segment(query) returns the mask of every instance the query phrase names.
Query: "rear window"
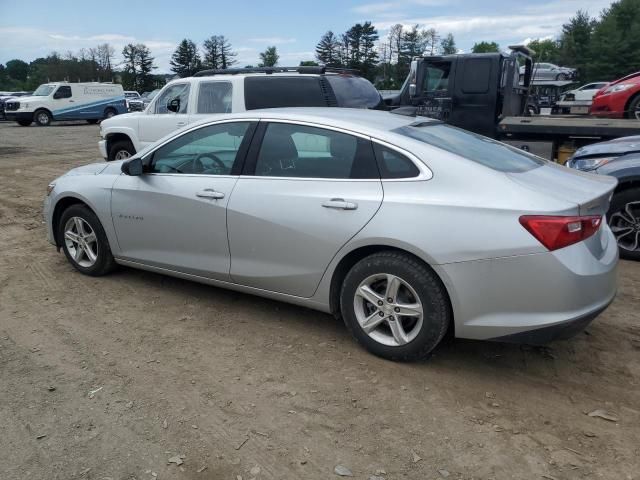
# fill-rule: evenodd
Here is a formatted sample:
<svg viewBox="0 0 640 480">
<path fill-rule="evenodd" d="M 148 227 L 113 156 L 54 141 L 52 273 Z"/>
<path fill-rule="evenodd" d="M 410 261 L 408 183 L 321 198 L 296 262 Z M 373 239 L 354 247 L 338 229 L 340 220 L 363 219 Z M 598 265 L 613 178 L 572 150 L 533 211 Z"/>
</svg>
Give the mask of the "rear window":
<svg viewBox="0 0 640 480">
<path fill-rule="evenodd" d="M 370 82 L 363 78 L 359 77 L 336 75 L 326 75 L 325 78 L 332 88 L 340 107 L 355 108 L 374 108 L 380 105 L 382 100 L 380 94 Z"/>
<path fill-rule="evenodd" d="M 461 156 L 475 162 L 498 171 L 515 173 L 528 171 L 545 164 L 545 160 L 521 150 L 480 135 L 437 122 L 420 122 L 394 129 L 393 132 L 442 149 Z"/>
<path fill-rule="evenodd" d="M 244 82 L 245 94 L 245 106 L 247 110 L 267 108 L 292 107 L 328 107 L 328 102 L 322 90 L 319 77 L 307 77 L 303 76 L 293 77 L 262 76 L 260 77 L 246 77 Z"/>
</svg>

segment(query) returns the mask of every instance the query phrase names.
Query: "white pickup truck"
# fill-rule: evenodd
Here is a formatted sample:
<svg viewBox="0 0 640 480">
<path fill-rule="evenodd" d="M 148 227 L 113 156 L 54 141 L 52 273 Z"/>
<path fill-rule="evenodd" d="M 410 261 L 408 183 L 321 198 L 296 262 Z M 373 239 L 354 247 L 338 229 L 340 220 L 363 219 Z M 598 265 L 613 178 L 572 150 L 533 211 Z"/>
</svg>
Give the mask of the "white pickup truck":
<svg viewBox="0 0 640 480">
<path fill-rule="evenodd" d="M 127 158 L 173 131 L 209 116 L 263 108 L 329 106 L 356 108 L 381 108 L 383 104 L 380 94 L 369 81 L 357 75 L 354 71 L 334 69 L 326 67 L 271 67 L 273 68 L 213 70 L 200 72 L 195 76 L 171 81 L 159 92 L 144 111 L 121 115 L 101 122 L 99 148 L 104 159 L 114 160 Z"/>
</svg>

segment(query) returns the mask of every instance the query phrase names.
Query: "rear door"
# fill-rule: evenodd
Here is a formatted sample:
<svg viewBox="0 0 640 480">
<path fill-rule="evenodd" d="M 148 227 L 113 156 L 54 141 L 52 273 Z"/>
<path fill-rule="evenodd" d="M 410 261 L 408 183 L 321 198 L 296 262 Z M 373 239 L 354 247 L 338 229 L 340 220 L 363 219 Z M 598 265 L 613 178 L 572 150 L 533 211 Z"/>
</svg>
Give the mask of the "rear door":
<svg viewBox="0 0 640 480">
<path fill-rule="evenodd" d="M 189 117 L 189 124 L 215 114 L 225 114 L 233 112 L 233 84 L 229 81 L 204 81 L 194 84 L 194 88 L 196 88 L 196 96 L 192 111 Z"/>
<path fill-rule="evenodd" d="M 245 170 L 235 187 L 229 203 L 227 219 L 231 257 L 231 279 L 239 284 L 302 297 L 312 297 L 328 264 L 342 246 L 365 226 L 381 206 L 383 191 L 370 140 L 334 129 L 307 124 L 273 121 L 268 123 L 261 123 L 256 132 L 245 166 Z"/>
<path fill-rule="evenodd" d="M 186 82 L 184 83 L 177 83 L 167 86 L 155 99 L 151 110 L 139 117 L 139 138 L 143 147 L 186 125 L 187 125 L 190 100 L 190 84 Z M 180 102 L 180 108 L 177 113 L 170 111 L 167 107 L 168 103 L 177 98 Z"/>
</svg>

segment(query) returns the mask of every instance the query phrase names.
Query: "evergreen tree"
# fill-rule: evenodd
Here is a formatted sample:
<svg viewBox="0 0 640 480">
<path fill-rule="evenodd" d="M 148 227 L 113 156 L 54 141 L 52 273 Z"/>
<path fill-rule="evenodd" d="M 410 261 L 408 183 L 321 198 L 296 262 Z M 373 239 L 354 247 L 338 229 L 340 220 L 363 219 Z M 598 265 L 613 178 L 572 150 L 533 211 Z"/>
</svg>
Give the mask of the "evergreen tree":
<svg viewBox="0 0 640 480">
<path fill-rule="evenodd" d="M 186 38 L 182 40 L 173 54 L 170 61 L 171 69 L 181 77 L 193 76 L 201 67 L 201 62 L 196 45 L 193 41 Z"/>
<path fill-rule="evenodd" d="M 541 62 L 560 63 L 560 52 L 559 41 L 548 39 L 542 40 L 538 39 L 532 41 L 527 44 L 527 47 L 531 49 L 535 52 L 534 59 L 537 62 Z"/>
<path fill-rule="evenodd" d="M 220 69 L 222 64 L 221 59 L 221 49 L 219 43 L 219 37 L 214 35 L 207 39 L 203 43 L 203 49 L 202 64 L 203 68 L 212 69 Z"/>
<path fill-rule="evenodd" d="M 455 43 L 454 36 L 450 33 L 444 38 L 443 38 L 440 44 L 440 48 L 443 55 L 457 54 L 457 48 Z"/>
<path fill-rule="evenodd" d="M 152 70 L 156 68 L 153 64 L 154 60 L 148 47 L 143 44 L 137 44 L 135 57 L 136 67 L 136 86 L 137 91 L 141 92 L 153 90 L 154 86 L 154 79 L 152 73 L 151 75 Z"/>
<path fill-rule="evenodd" d="M 236 64 L 237 63 L 236 56 L 237 58 L 237 53 L 233 51 L 230 42 L 222 35 L 218 37 L 219 41 L 221 66 L 222 69 L 226 69 Z"/>
<path fill-rule="evenodd" d="M 332 31 L 327 31 L 321 38 L 315 49 L 318 61 L 328 66 L 340 66 L 341 62 L 339 56 L 340 42 Z"/>
<path fill-rule="evenodd" d="M 260 53 L 261 62 L 258 67 L 272 67 L 276 66 L 279 60 L 279 56 L 277 50 L 275 46 L 269 46 L 265 51 Z"/>
<path fill-rule="evenodd" d="M 136 58 L 137 52 L 136 45 L 130 43 L 125 46 L 122 51 L 122 55 L 124 59 L 122 74 L 122 85 L 125 90 L 133 90 L 136 86 Z"/>
<path fill-rule="evenodd" d="M 584 79 L 590 75 L 588 71 L 590 60 L 590 52 L 593 33 L 596 22 L 585 11 L 578 11 L 575 16 L 570 19 L 569 22 L 563 25 L 560 41 L 559 63 L 577 68 L 579 77 Z"/>
</svg>

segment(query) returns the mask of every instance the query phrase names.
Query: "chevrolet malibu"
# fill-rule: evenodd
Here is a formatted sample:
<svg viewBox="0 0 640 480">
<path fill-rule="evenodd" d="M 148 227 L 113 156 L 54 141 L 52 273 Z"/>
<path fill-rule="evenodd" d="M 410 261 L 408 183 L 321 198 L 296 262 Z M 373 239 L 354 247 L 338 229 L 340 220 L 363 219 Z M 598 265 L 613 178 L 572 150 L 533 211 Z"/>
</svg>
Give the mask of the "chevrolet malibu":
<svg viewBox="0 0 640 480">
<path fill-rule="evenodd" d="M 124 265 L 281 300 L 340 316 L 355 339 L 375 355 L 397 360 L 413 360 L 428 356 L 447 332 L 461 338 L 540 343 L 576 334 L 614 299 L 618 253 L 615 239 L 603 218 L 617 180 L 570 170 L 495 141 L 432 120 L 376 111 L 301 108 L 264 110 L 215 117 L 178 131 L 124 161 L 92 164 L 72 170 L 49 184 L 44 209 L 49 241 L 63 250 L 70 263 L 83 274 L 98 276 Z"/>
</svg>

